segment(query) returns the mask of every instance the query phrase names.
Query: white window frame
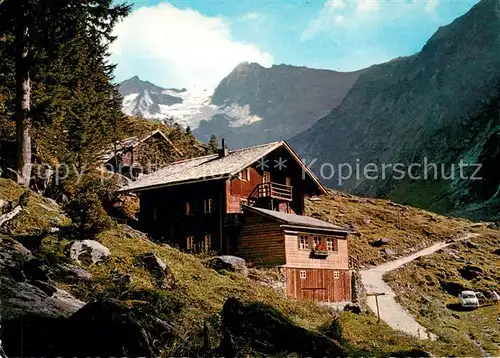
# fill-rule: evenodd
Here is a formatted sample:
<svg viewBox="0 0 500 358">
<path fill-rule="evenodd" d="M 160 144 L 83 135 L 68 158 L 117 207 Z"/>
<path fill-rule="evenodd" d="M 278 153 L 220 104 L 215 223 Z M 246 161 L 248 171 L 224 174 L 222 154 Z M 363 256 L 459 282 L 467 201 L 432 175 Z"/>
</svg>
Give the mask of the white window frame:
<svg viewBox="0 0 500 358">
<path fill-rule="evenodd" d="M 323 239 L 323 237 L 321 236 L 314 236 L 313 239 L 313 247 L 315 250 L 317 245 L 322 243 Z"/>
<path fill-rule="evenodd" d="M 298 244 L 299 250 L 309 250 L 310 248 L 309 240 L 309 236 L 305 235 L 299 235 L 298 238 Z"/>
<path fill-rule="evenodd" d="M 336 239 L 332 237 L 327 237 L 326 240 L 326 246 L 328 251 L 332 252 L 336 251 L 336 243 L 335 241 Z"/>
<path fill-rule="evenodd" d="M 334 271 L 333 275 L 335 280 L 341 279 L 340 278 L 340 271 Z"/>
<path fill-rule="evenodd" d="M 299 275 L 299 276 L 301 280 L 305 280 L 307 277 L 307 272 L 304 270 L 300 270 Z"/>
<path fill-rule="evenodd" d="M 208 214 L 212 213 L 213 207 L 213 199 L 209 198 L 205 199 L 204 200 L 204 213 L 207 214 Z"/>
<path fill-rule="evenodd" d="M 190 235 L 188 236 L 186 236 L 186 249 L 189 250 L 193 250 L 194 248 L 194 236 Z"/>
<path fill-rule="evenodd" d="M 238 173 L 238 179 L 244 181 L 250 181 L 250 176 L 251 170 L 250 172 L 250 167 L 248 167 Z M 245 172 L 245 176 L 243 175 Z"/>
</svg>

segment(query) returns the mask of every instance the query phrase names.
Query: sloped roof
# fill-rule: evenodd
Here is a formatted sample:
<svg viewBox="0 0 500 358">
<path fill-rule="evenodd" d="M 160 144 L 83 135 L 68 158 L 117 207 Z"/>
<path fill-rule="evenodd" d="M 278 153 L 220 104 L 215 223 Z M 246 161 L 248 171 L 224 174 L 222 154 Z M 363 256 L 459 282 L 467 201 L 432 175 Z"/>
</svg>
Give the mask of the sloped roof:
<svg viewBox="0 0 500 358">
<path fill-rule="evenodd" d="M 247 148 L 232 151 L 225 157 L 219 158 L 218 154 L 215 154 L 183 160 L 169 164 L 164 168 L 150 174 L 141 177 L 136 181 L 129 185 L 121 189 L 121 191 L 131 191 L 177 183 L 182 183 L 200 180 L 221 179 L 234 176 L 243 169 L 280 146 L 280 141 L 268 144 Z"/>
<path fill-rule="evenodd" d="M 221 157 L 217 154 L 210 155 L 174 162 L 159 170 L 150 174 L 141 177 L 134 182 L 120 189 L 121 192 L 132 191 L 138 191 L 158 187 L 181 184 L 198 181 L 207 180 L 230 178 L 236 175 L 244 169 L 273 151 L 282 146 L 286 148 L 291 154 L 303 167 L 305 171 L 324 193 L 328 192 L 310 170 L 305 166 L 295 152 L 283 141 L 279 141 L 257 146 L 230 151 L 227 156 Z"/>
<path fill-rule="evenodd" d="M 265 209 L 263 208 L 253 207 L 246 205 L 242 205 L 244 210 L 250 211 L 273 219 L 280 222 L 291 226 L 313 228 L 327 229 L 330 231 L 349 233 L 349 230 L 343 227 L 332 224 L 328 222 L 317 219 L 312 217 L 293 214 Z"/>
<path fill-rule="evenodd" d="M 156 129 L 141 139 L 137 136 L 129 137 L 118 141 L 108 150 L 103 154 L 103 160 L 106 161 L 110 160 L 115 154 L 115 146 L 116 148 L 116 152 L 119 152 L 123 150 L 131 147 L 135 147 L 140 144 L 157 134 L 158 134 L 178 153 L 176 154 L 182 155 L 182 152 L 179 151 L 172 142 L 160 129 Z"/>
</svg>

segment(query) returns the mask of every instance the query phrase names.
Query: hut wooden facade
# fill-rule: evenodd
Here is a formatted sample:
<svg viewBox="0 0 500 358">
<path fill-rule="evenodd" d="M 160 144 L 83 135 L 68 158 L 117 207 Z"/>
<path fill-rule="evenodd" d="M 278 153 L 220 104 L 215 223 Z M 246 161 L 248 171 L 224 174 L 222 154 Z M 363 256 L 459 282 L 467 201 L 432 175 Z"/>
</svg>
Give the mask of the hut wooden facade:
<svg viewBox="0 0 500 358">
<path fill-rule="evenodd" d="M 156 152 L 161 153 L 161 157 L 175 157 L 179 158 L 183 155 L 175 146 L 172 142 L 161 130 L 158 129 L 153 131 L 141 138 L 136 136 L 123 139 L 115 143 L 103 156 L 102 162 L 106 169 L 122 174 L 134 180 L 143 174 L 146 174 L 157 169 L 163 162 L 166 158 L 158 158 L 158 156 L 151 155 L 152 152 Z"/>
<path fill-rule="evenodd" d="M 140 198 L 140 209 L 139 220 L 144 229 L 158 239 L 163 240 L 187 252 L 210 251 L 227 254 L 236 254 L 257 265 L 282 267 L 286 272 L 288 294 L 293 297 L 323 301 L 346 300 L 350 298 L 350 276 L 348 270 L 347 231 L 340 227 L 303 215 L 305 198 L 328 193 L 325 188 L 285 141 L 231 151 L 223 148 L 216 154 L 176 162 L 143 177 L 123 188 L 121 192 L 136 192 Z M 307 246 L 299 246 L 306 236 Z"/>
</svg>

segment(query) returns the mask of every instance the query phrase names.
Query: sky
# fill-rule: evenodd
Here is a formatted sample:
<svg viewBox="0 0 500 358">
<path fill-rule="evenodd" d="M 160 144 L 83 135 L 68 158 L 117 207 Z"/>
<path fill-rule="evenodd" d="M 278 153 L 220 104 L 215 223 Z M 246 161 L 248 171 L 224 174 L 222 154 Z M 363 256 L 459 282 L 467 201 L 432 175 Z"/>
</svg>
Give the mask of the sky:
<svg viewBox="0 0 500 358">
<path fill-rule="evenodd" d="M 479 1 L 475 0 L 394 0 L 390 1 L 372 0 L 180 0 L 129 0 L 133 5 L 132 13 L 115 27 L 117 39 L 110 47 L 111 61 L 116 64 L 115 77 L 118 82 L 136 75 L 145 80 L 166 88 L 213 88 L 238 64 L 244 61 L 256 62 L 266 67 L 276 64 L 284 64 L 342 71 L 351 71 L 418 52 L 437 29 L 465 13 Z"/>
</svg>

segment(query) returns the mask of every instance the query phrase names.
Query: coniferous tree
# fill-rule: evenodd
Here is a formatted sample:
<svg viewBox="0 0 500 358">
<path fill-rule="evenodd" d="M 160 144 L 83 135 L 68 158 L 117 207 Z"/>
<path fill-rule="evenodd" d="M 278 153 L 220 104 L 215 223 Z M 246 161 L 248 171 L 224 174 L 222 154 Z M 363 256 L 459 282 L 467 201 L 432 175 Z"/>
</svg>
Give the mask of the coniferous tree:
<svg viewBox="0 0 500 358">
<path fill-rule="evenodd" d="M 208 143 L 207 150 L 207 154 L 214 154 L 218 152 L 218 148 L 217 137 L 213 134 L 212 134 Z"/>
<path fill-rule="evenodd" d="M 81 166 L 94 160 L 97 154 L 117 137 L 121 119 L 121 100 L 116 87 L 111 84 L 113 67 L 106 62 L 108 46 L 114 39 L 110 33 L 117 21 L 130 11 L 129 5 L 113 5 L 113 0 L 0 0 L 0 40 L 0 52 L 3 62 L 0 66 L 0 76 L 15 84 L 17 106 L 10 111 L 16 113 L 18 147 L 25 149 L 18 154 L 23 184 L 30 175 L 27 168 L 32 156 L 28 153 L 32 118 L 37 138 L 43 142 L 40 151 L 56 156 L 55 161 L 69 160 Z"/>
</svg>

